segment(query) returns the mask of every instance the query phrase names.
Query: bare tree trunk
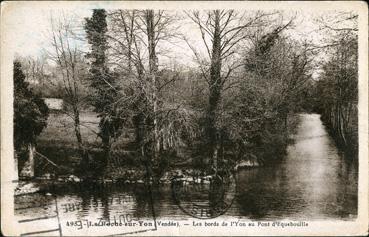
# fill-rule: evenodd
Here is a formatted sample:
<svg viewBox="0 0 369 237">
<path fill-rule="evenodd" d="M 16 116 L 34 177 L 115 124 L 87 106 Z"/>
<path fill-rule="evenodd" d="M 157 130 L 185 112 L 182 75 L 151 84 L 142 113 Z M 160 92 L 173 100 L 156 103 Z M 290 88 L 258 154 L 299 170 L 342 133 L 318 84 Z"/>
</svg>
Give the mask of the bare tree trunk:
<svg viewBox="0 0 369 237">
<path fill-rule="evenodd" d="M 339 108 L 338 117 L 339 115 L 339 128 L 340 136 L 345 147 L 347 143 L 346 142 L 345 131 L 346 133 L 345 129 L 345 125 L 344 125 L 345 123 L 343 119 L 342 112 L 342 108 Z"/>
<path fill-rule="evenodd" d="M 102 137 L 102 143 L 104 154 L 104 166 L 102 167 L 108 168 L 110 165 L 111 156 L 110 151 L 110 138 L 109 134 L 102 134 L 101 139 Z"/>
<path fill-rule="evenodd" d="M 35 148 L 33 144 L 31 143 L 29 143 L 28 146 L 28 158 L 26 162 L 25 162 L 23 167 L 20 173 L 20 176 L 30 178 L 34 177 L 34 158 Z"/>
<path fill-rule="evenodd" d="M 35 148 L 34 144 L 30 143 L 29 146 L 29 158 L 28 162 L 29 160 L 30 173 L 30 177 L 34 177 L 35 173 L 34 171 L 35 167 L 35 162 L 34 158 L 35 152 Z"/>
<path fill-rule="evenodd" d="M 144 142 L 145 138 L 145 129 L 146 131 L 145 124 L 145 119 L 144 115 L 142 111 L 138 111 L 140 112 L 134 117 L 135 125 L 136 129 L 135 130 L 136 145 L 137 144 L 140 150 L 142 158 L 145 158 L 146 153 L 145 152 Z M 144 76 L 143 67 L 140 61 L 139 63 L 135 64 L 137 71 L 138 77 L 142 84 L 143 82 L 144 79 L 143 74 Z M 139 86 L 140 94 L 140 101 L 138 106 L 143 106 L 145 95 L 143 87 L 143 85 Z"/>
<path fill-rule="evenodd" d="M 348 105 L 347 117 L 346 119 L 347 123 L 346 127 L 347 125 L 347 132 L 350 133 L 351 133 L 350 124 L 352 115 L 351 117 L 352 105 L 350 102 Z"/>
<path fill-rule="evenodd" d="M 84 147 L 80 129 L 80 121 L 79 94 L 79 87 L 77 83 L 80 79 L 78 73 L 78 69 L 76 68 L 78 64 L 78 53 L 77 46 L 72 46 L 71 41 L 73 40 L 73 36 L 68 33 L 64 34 L 63 31 L 68 32 L 72 29 L 70 29 L 69 22 L 59 21 L 55 24 L 52 18 L 51 20 L 52 32 L 52 44 L 54 48 L 55 61 L 60 68 L 60 72 L 62 76 L 63 85 L 66 93 L 67 98 L 70 98 L 70 103 L 73 111 L 74 129 L 75 135 L 77 140 L 77 144 L 81 157 L 82 157 L 80 165 L 83 167 L 88 164 L 88 155 Z"/>
<path fill-rule="evenodd" d="M 284 119 L 284 123 L 285 129 L 287 132 L 288 128 L 288 114 L 285 114 Z"/>
<path fill-rule="evenodd" d="M 157 160 L 160 147 L 157 119 L 157 88 L 156 84 L 157 62 L 157 58 L 155 48 L 155 33 L 154 18 L 154 14 L 153 10 L 147 10 L 146 13 L 147 32 L 148 40 L 149 62 L 149 68 L 151 80 L 152 92 L 153 115 L 153 119 L 154 141 L 154 152 L 153 156 L 155 160 L 156 158 Z"/>
<path fill-rule="evenodd" d="M 18 156 L 16 151 L 14 149 L 14 176 L 13 180 L 17 180 L 19 179 L 18 162 Z"/>
<path fill-rule="evenodd" d="M 74 123 L 74 127 L 75 135 L 77 139 L 78 148 L 81 156 L 82 157 L 81 164 L 83 166 L 89 165 L 89 158 L 85 148 L 83 144 L 83 142 L 80 129 L 80 119 L 79 110 L 77 106 L 78 105 L 73 105 Z"/>
</svg>

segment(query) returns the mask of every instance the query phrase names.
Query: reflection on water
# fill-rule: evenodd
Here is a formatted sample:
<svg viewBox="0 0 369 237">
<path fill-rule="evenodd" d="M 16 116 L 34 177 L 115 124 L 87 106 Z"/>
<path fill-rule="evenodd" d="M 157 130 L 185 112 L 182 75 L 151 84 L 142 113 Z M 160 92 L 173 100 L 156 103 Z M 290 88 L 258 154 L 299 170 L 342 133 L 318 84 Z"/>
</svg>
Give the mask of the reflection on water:
<svg viewBox="0 0 369 237">
<path fill-rule="evenodd" d="M 303 218 L 315 219 L 332 218 L 347 218 L 354 217 L 357 213 L 357 166 L 352 164 L 339 153 L 333 141 L 328 135 L 318 115 L 300 114 L 301 122 L 295 136 L 295 142 L 287 148 L 287 157 L 276 167 L 268 167 L 240 172 L 238 176 L 238 194 L 236 204 L 234 208 L 239 209 L 239 214 L 255 219 L 284 218 L 298 219 Z"/>
<path fill-rule="evenodd" d="M 357 217 L 357 165 L 351 164 L 337 149 L 333 141 L 328 135 L 318 115 L 310 114 L 302 114 L 300 124 L 294 138 L 295 142 L 288 147 L 287 155 L 279 165 L 240 171 L 236 177 L 236 192 L 232 207 L 223 215 L 256 219 L 280 219 L 284 218 L 295 219 L 315 219 L 334 218 L 345 219 Z M 152 190 L 151 196 L 148 188 L 142 185 L 125 185 L 89 190 L 86 186 L 83 190 L 76 188 L 56 191 L 57 199 L 60 215 L 66 219 L 102 218 L 111 219 L 116 218 L 127 219 L 151 219 L 154 215 L 158 218 L 182 219 L 191 218 L 178 208 L 173 198 L 170 185 L 164 185 Z M 45 212 L 51 212 L 54 201 L 50 196 L 39 194 L 20 196 L 15 199 L 16 214 L 24 218 L 31 217 L 36 213 Z M 31 203 L 44 203 L 46 206 L 31 208 L 24 208 Z"/>
</svg>

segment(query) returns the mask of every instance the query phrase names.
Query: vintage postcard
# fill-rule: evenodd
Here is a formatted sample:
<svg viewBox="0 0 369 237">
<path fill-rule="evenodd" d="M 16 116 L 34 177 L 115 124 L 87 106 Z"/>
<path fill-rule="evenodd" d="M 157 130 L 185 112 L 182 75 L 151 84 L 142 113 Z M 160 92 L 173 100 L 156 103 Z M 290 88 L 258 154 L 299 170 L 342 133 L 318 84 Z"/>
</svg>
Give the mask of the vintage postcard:
<svg viewBox="0 0 369 237">
<path fill-rule="evenodd" d="M 1 3 L 1 231 L 4 236 L 111 236 L 115 235 L 186 236 L 253 236 L 260 235 L 329 236 L 346 235 L 367 236 L 368 229 L 368 4 L 358 1 L 323 2 L 239 1 L 6 1 Z"/>
</svg>

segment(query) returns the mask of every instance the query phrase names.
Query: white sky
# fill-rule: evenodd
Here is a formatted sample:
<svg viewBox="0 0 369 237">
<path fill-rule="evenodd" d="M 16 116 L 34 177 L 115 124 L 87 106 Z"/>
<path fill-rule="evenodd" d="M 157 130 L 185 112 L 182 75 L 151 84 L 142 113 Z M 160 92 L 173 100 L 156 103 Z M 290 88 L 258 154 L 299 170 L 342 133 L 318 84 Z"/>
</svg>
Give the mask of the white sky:
<svg viewBox="0 0 369 237">
<path fill-rule="evenodd" d="M 63 10 L 59 9 L 58 10 L 52 9 L 34 8 L 30 9 L 22 8 L 17 11 L 18 14 L 13 23 L 14 31 L 17 35 L 14 42 L 15 52 L 22 56 L 36 56 L 40 54 L 42 49 L 49 47 L 47 42 L 48 36 L 48 32 L 50 28 L 50 15 L 55 15 L 58 11 L 62 12 Z M 296 27 L 294 31 L 294 36 L 298 38 L 302 36 L 306 36 L 309 38 L 313 38 L 312 31 L 318 27 L 311 19 L 311 15 L 307 15 L 303 20 L 300 14 L 296 20 Z M 92 16 L 92 8 L 90 9 L 75 9 L 74 11 L 64 10 L 67 14 L 75 14 L 82 22 L 84 18 Z M 192 30 L 198 30 L 195 26 Z M 320 36 L 315 33 L 316 38 Z"/>
<path fill-rule="evenodd" d="M 113 3 L 91 2 L 85 2 L 86 4 L 75 4 L 61 5 L 56 9 L 54 4 L 38 4 L 33 6 L 29 4 L 25 4 L 13 9 L 10 19 L 12 31 L 8 33 L 13 35 L 9 36 L 12 40 L 11 44 L 6 44 L 12 47 L 16 55 L 36 57 L 40 56 L 45 49 L 49 50 L 51 46 L 48 39 L 49 35 L 48 32 L 50 28 L 50 17 L 52 14 L 55 18 L 61 12 L 77 16 L 75 20 L 83 22 L 85 17 L 90 17 L 92 14 L 92 9 L 103 7 L 108 9 L 112 7 Z M 308 39 L 318 44 L 322 38 L 322 35 L 317 33 L 318 26 L 313 19 L 327 14 L 326 11 L 320 12 L 301 9 L 297 11 L 285 11 L 286 21 L 293 15 L 297 16 L 295 20 L 295 28 L 287 33 L 297 40 Z M 183 43 L 169 46 L 173 49 L 172 60 L 185 64 L 192 61 L 193 54 L 184 41 Z M 182 22 L 182 30 L 199 49 L 204 50 L 205 48 L 202 43 L 198 30 L 194 24 L 187 25 Z M 167 59 L 162 58 L 158 58 L 161 63 Z"/>
</svg>

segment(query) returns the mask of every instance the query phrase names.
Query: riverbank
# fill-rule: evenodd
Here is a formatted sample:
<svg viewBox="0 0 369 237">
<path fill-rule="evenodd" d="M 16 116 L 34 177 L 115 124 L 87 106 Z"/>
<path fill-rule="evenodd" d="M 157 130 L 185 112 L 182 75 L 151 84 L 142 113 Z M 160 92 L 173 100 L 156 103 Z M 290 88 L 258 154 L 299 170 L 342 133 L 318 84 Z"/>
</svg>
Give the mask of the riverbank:
<svg viewBox="0 0 369 237">
<path fill-rule="evenodd" d="M 351 123 L 349 127 L 342 130 L 333 125 L 328 119 L 323 116 L 322 115 L 322 120 L 324 125 L 326 126 L 327 130 L 330 135 L 334 140 L 339 150 L 343 152 L 349 157 L 356 162 L 358 162 L 358 134 L 357 119 L 356 117 L 356 122 Z"/>
<path fill-rule="evenodd" d="M 89 167 L 80 167 L 81 160 L 73 129 L 73 120 L 65 114 L 59 112 L 50 114 L 47 127 L 41 134 L 37 140 L 37 151 L 58 165 L 58 167 L 48 165 L 41 159 L 36 160 L 35 174 L 39 177 L 45 177 L 49 175 L 56 177 L 68 177 L 72 175 L 83 179 L 80 174 L 81 168 L 86 170 Z M 230 168 L 236 170 L 254 168 L 263 166 L 277 162 L 285 155 L 287 146 L 291 141 L 291 136 L 295 131 L 299 120 L 297 115 L 289 115 L 287 123 L 280 127 L 271 127 L 260 134 L 259 142 L 254 143 L 250 143 L 249 148 L 239 157 L 227 157 L 230 163 Z M 106 169 L 102 177 L 113 182 L 118 181 L 134 182 L 145 179 L 145 167 L 137 157 L 134 145 L 134 134 L 133 130 L 126 130 L 124 134 L 113 144 L 111 166 Z M 94 169 L 98 169 L 99 165 L 103 160 L 103 151 L 99 147 L 100 143 L 96 134 L 98 130 L 98 119 L 94 113 L 91 112 L 81 113 L 81 134 L 84 139 L 84 143 L 90 154 L 92 164 L 91 165 Z M 187 151 L 184 147 L 182 151 L 169 157 L 166 172 L 163 177 L 171 176 L 176 173 L 186 173 L 192 176 L 196 176 L 200 172 L 193 169 L 196 159 L 202 158 L 193 156 L 191 151 Z M 95 173 L 88 176 L 96 177 Z"/>
</svg>

